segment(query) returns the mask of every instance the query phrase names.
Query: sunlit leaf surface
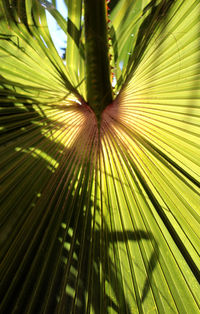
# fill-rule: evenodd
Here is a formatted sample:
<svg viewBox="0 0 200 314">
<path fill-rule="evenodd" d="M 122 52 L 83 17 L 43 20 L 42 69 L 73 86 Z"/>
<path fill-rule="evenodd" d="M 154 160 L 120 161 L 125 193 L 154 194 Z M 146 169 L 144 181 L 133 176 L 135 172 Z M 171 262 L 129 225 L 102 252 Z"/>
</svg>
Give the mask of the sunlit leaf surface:
<svg viewBox="0 0 200 314">
<path fill-rule="evenodd" d="M 199 0 L 161 1 L 118 1 L 110 15 L 109 30 L 113 45 L 114 71 L 117 81 L 117 95 L 112 103 L 103 112 L 99 130 L 95 115 L 86 102 L 83 34 L 76 35 L 80 29 L 84 12 L 80 1 L 65 1 L 69 8 L 68 24 L 56 10 L 56 1 L 16 1 L 0 0 L 0 145 L 1 192 L 0 213 L 0 313 L 199 313 L 200 301 L 199 295 L 200 243 L 199 239 L 200 183 L 200 7 Z M 46 19 L 46 10 L 52 14 L 60 26 L 65 29 L 69 46 L 66 52 L 66 63 L 59 56 L 50 36 Z"/>
</svg>

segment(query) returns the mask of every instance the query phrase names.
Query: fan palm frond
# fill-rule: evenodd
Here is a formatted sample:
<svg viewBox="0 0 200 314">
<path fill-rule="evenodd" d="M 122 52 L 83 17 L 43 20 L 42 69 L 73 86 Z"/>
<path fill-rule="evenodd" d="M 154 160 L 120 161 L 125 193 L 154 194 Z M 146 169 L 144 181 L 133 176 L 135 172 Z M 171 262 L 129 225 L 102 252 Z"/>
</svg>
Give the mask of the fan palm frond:
<svg viewBox="0 0 200 314">
<path fill-rule="evenodd" d="M 0 103 L 1 121 L 0 154 L 1 158 L 0 261 L 0 312 L 5 313 L 169 313 L 198 313 L 200 305 L 199 293 L 200 265 L 199 255 L 200 165 L 199 150 L 200 120 L 200 35 L 199 28 L 200 4 L 198 0 L 118 1 L 110 14 L 108 32 L 112 45 L 109 49 L 109 54 L 113 55 L 111 72 L 118 82 L 111 96 L 115 99 L 110 104 L 101 106 L 99 121 L 95 109 L 88 101 L 87 46 L 84 36 L 84 1 L 65 1 L 68 8 L 68 21 L 56 10 L 56 2 L 22 0 L 12 1 L 0 0 Z M 46 11 L 50 12 L 67 35 L 66 61 L 60 58 L 51 38 L 46 18 Z M 100 95 L 97 88 L 92 91 L 93 100 Z M 102 71 L 95 63 L 96 75 Z"/>
</svg>

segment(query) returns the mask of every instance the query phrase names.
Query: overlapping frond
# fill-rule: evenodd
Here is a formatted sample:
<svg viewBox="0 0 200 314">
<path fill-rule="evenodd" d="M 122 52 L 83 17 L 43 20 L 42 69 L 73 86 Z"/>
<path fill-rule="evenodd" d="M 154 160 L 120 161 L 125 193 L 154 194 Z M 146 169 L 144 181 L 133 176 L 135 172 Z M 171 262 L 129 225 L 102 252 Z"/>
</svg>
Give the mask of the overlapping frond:
<svg viewBox="0 0 200 314">
<path fill-rule="evenodd" d="M 36 1 L 2 1 L 0 2 L 1 14 L 0 56 L 4 62 L 0 62 L 1 148 L 1 202 L 0 219 L 1 223 L 0 244 L 0 312 L 5 313 L 169 313 L 198 313 L 200 305 L 199 294 L 199 257 L 200 161 L 199 157 L 200 113 L 200 62 L 199 1 L 136 1 L 132 3 L 120 1 L 117 7 L 128 14 L 129 21 L 135 9 L 138 13 L 127 31 L 137 37 L 132 41 L 125 43 L 125 38 L 120 35 L 125 22 L 121 14 L 115 19 L 118 11 L 113 11 L 113 27 L 110 31 L 115 33 L 120 49 L 118 62 L 125 60 L 123 70 L 117 77 L 123 87 L 116 99 L 103 112 L 99 130 L 95 115 L 84 101 L 84 88 L 74 71 L 70 77 L 67 67 L 59 57 L 51 40 L 45 22 L 44 7 Z M 131 53 L 126 60 L 124 53 L 126 45 L 132 47 Z M 71 15 L 71 21 L 79 28 L 80 19 Z M 77 44 L 71 40 L 72 51 L 77 51 Z M 81 61 L 77 54 L 73 60 Z M 70 58 L 70 51 L 66 58 Z"/>
<path fill-rule="evenodd" d="M 48 1 L 1 1 L 0 6 L 1 13 L 0 20 L 0 57 L 2 61 L 0 65 L 1 77 L 1 82 L 7 84 L 12 87 L 13 93 L 16 92 L 28 97 L 32 97 L 38 101 L 55 101 L 66 97 L 69 92 L 79 95 L 78 91 L 81 84 L 84 84 L 83 80 L 77 83 L 72 81 L 66 68 L 63 62 L 59 56 L 55 47 L 51 39 L 46 19 L 45 10 L 45 5 Z M 67 28 L 67 23 L 63 17 L 61 27 Z M 60 22 L 62 16 L 55 15 Z"/>
</svg>

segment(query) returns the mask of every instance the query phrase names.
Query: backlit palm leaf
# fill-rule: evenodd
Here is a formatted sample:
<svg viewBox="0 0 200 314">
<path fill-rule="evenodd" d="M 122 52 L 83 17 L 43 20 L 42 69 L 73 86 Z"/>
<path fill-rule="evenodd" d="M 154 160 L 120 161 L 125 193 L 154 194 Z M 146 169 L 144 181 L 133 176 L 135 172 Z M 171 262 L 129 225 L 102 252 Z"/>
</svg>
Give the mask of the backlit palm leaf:
<svg viewBox="0 0 200 314">
<path fill-rule="evenodd" d="M 101 123 L 97 123 L 95 115 L 86 102 L 84 35 L 76 32 L 81 30 L 83 13 L 81 1 L 65 1 L 69 9 L 68 24 L 48 1 L 12 1 L 0 0 L 0 53 L 1 157 L 0 264 L 0 312 L 5 313 L 158 313 L 199 313 L 199 271 L 199 211 L 200 205 L 199 190 L 200 160 L 199 156 L 200 98 L 200 31 L 199 24 L 200 6 L 199 1 L 119 1 L 111 12 L 109 30 L 113 46 L 110 51 L 113 56 L 114 73 L 117 79 L 116 95 L 112 104 L 108 105 L 102 114 Z M 66 65 L 59 57 L 50 36 L 45 15 L 45 9 L 51 13 L 66 33 L 67 38 Z"/>
</svg>

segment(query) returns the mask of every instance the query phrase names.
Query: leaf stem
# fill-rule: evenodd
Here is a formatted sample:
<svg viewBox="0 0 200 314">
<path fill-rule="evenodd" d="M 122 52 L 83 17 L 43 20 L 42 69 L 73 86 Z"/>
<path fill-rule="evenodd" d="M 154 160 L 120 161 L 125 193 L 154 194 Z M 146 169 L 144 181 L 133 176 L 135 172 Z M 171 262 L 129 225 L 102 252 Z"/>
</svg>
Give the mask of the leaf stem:
<svg viewBox="0 0 200 314">
<path fill-rule="evenodd" d="M 85 42 L 86 56 L 86 74 L 87 96 L 88 105 L 92 108 L 96 115 L 98 123 L 101 119 L 101 114 L 105 107 L 112 102 L 113 98 L 111 82 L 110 77 L 110 67 L 108 49 L 107 23 L 106 10 L 106 0 L 85 0 L 84 4 L 85 6 L 85 36 L 86 44 Z"/>
</svg>

